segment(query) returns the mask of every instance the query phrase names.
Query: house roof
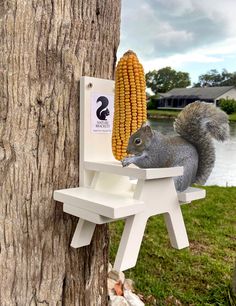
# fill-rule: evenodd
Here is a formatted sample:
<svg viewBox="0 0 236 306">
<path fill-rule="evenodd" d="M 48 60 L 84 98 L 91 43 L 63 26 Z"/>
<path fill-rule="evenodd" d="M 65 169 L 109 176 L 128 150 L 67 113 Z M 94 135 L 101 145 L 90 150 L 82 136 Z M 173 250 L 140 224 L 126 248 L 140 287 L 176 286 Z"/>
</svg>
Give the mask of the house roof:
<svg viewBox="0 0 236 306">
<path fill-rule="evenodd" d="M 224 86 L 220 87 L 206 87 L 186 88 L 175 88 L 166 93 L 162 94 L 159 95 L 162 97 L 171 97 L 176 96 L 174 97 L 181 96 L 193 96 L 197 97 L 201 99 L 215 99 L 218 97 L 219 97 L 235 87 L 233 86 Z"/>
</svg>

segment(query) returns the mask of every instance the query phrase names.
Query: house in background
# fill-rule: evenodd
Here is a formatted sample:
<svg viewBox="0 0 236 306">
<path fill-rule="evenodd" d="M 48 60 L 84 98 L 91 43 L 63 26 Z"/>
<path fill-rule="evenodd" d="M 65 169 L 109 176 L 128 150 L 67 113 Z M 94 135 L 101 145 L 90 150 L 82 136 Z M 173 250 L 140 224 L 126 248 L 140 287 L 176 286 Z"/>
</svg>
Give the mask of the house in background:
<svg viewBox="0 0 236 306">
<path fill-rule="evenodd" d="M 164 108 L 182 108 L 191 103 L 198 100 L 208 102 L 217 105 L 220 99 L 236 99 L 236 86 L 223 86 L 221 87 L 207 87 L 185 88 L 177 88 L 173 89 L 166 93 L 160 94 L 160 96 L 157 100 L 157 104 L 159 109 Z"/>
</svg>

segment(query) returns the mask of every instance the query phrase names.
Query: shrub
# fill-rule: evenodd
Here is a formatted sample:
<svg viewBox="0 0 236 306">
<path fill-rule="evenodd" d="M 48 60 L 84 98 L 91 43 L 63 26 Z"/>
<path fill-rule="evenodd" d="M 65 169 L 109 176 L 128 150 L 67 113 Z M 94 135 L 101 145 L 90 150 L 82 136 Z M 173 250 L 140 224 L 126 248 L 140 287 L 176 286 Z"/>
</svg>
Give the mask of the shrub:
<svg viewBox="0 0 236 306">
<path fill-rule="evenodd" d="M 231 114 L 235 112 L 236 112 L 236 100 L 232 99 L 221 99 L 219 104 L 221 109 L 227 113 L 227 114 Z"/>
<path fill-rule="evenodd" d="M 149 101 L 147 105 L 147 109 L 150 110 L 157 109 L 158 105 L 158 101 L 157 100 L 158 96 L 154 95 L 155 96 L 151 96 L 149 99 Z"/>
</svg>

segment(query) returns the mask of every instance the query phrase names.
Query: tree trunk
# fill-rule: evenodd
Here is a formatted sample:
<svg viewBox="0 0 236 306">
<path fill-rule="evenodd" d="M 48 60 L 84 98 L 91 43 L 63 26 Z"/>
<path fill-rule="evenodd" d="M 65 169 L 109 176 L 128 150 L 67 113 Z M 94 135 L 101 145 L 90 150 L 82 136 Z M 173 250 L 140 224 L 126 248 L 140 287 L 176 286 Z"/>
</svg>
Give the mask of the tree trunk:
<svg viewBox="0 0 236 306">
<path fill-rule="evenodd" d="M 106 226 L 97 226 L 92 244 L 88 247 L 74 250 L 69 245 L 78 219 L 62 213 L 62 204 L 53 202 L 52 196 L 55 189 L 78 186 L 79 180 L 79 77 L 83 75 L 112 79 L 113 75 L 119 38 L 120 14 L 120 0 L 0 0 L 0 218 L 0 306 L 48 305 L 84 306 L 107 305 L 106 283 L 108 255 L 108 238 Z"/>
</svg>

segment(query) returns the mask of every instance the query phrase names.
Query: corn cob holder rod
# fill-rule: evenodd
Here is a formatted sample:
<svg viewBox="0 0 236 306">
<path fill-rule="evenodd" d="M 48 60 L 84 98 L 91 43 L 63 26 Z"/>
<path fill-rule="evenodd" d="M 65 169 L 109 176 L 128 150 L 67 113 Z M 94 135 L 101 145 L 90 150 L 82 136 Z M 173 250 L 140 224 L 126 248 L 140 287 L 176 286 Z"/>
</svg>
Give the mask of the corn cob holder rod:
<svg viewBox="0 0 236 306">
<path fill-rule="evenodd" d="M 111 131 L 96 130 L 98 122 L 98 129 L 109 128 L 109 117 L 112 113 L 112 109 L 114 90 L 114 81 L 86 77 L 82 77 L 80 81 L 80 180 L 79 187 L 59 190 L 54 191 L 54 199 L 63 203 L 63 211 L 68 214 L 79 217 L 78 223 L 71 242 L 72 248 L 79 248 L 90 244 L 92 239 L 96 224 L 104 224 L 125 218 L 125 225 L 116 257 L 114 267 L 119 272 L 133 267 L 136 263 L 147 221 L 150 216 L 164 214 L 165 219 L 171 243 L 174 248 L 180 249 L 188 246 L 188 239 L 181 211 L 180 204 L 204 197 L 204 190 L 193 188 L 181 193 L 177 194 L 174 186 L 173 177 L 181 175 L 183 171 L 182 167 L 155 169 L 141 169 L 133 167 L 122 168 L 121 163 L 114 158 L 111 148 Z M 130 125 L 129 133 L 136 129 L 140 123 L 135 126 Z M 132 184 L 129 177 L 137 178 L 137 184 Z M 116 150 L 118 158 L 122 158 L 122 154 L 118 154 L 120 150 Z M 97 113 L 103 120 L 95 118 Z"/>
</svg>

